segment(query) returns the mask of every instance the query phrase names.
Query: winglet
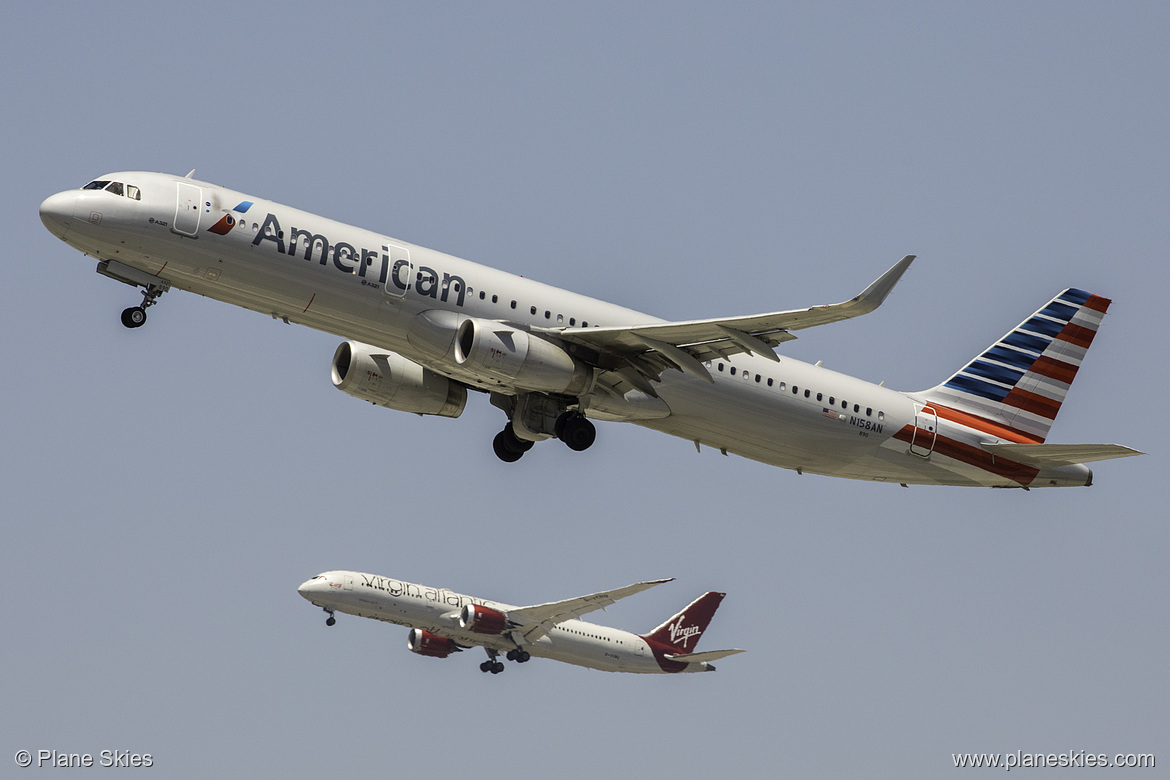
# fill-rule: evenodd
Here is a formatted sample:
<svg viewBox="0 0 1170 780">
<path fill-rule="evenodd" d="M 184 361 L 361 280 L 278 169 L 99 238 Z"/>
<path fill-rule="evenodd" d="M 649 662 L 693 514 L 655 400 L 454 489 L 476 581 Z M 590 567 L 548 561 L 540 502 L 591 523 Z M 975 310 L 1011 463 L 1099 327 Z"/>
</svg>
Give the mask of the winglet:
<svg viewBox="0 0 1170 780">
<path fill-rule="evenodd" d="M 850 302 L 857 304 L 856 308 L 860 309 L 860 313 L 867 313 L 876 309 L 885 299 L 904 274 L 916 257 L 915 255 L 906 255 L 883 274 Z"/>
</svg>

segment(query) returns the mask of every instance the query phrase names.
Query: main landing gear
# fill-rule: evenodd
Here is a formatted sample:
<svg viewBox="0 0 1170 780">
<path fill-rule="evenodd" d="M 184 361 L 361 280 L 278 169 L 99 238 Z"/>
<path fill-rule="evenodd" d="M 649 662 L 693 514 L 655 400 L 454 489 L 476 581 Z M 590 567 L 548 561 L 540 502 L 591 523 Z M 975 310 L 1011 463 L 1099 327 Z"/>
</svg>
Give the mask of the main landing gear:
<svg viewBox="0 0 1170 780">
<path fill-rule="evenodd" d="M 596 429 L 593 423 L 578 411 L 566 411 L 558 416 L 553 427 L 553 435 L 564 442 L 570 449 L 578 452 L 588 449 L 596 440 Z M 493 449 L 498 459 L 509 463 L 518 461 L 536 442 L 519 438 L 515 433 L 513 425 L 510 421 L 507 426 L 493 438 Z"/>
<path fill-rule="evenodd" d="M 485 673 L 498 674 L 505 670 L 504 664 L 498 661 L 498 655 L 496 651 L 485 648 L 489 658 L 480 664 L 480 670 Z"/>
<path fill-rule="evenodd" d="M 519 439 L 512 430 L 511 423 L 493 438 L 493 449 L 496 455 L 500 460 L 510 463 L 518 460 L 529 450 L 534 446 L 535 442 Z"/>
<path fill-rule="evenodd" d="M 505 666 L 502 662 L 498 661 L 498 655 L 497 651 L 491 649 L 485 648 L 489 658 L 480 664 L 480 670 L 485 673 L 498 674 L 504 670 Z M 507 650 L 505 657 L 510 661 L 514 661 L 518 663 L 525 663 L 530 660 L 531 656 L 528 652 L 519 648 Z"/>
</svg>

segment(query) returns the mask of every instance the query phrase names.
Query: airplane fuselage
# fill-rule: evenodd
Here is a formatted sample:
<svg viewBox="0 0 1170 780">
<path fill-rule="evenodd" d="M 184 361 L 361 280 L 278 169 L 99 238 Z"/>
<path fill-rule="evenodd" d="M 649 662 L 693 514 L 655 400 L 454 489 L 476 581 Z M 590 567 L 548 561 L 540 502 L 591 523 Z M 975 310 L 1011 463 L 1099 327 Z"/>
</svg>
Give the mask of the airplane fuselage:
<svg viewBox="0 0 1170 780">
<path fill-rule="evenodd" d="M 517 395 L 515 388 L 452 357 L 453 344 L 431 328 L 470 317 L 550 335 L 560 328 L 651 325 L 665 322 L 652 316 L 212 184 L 162 173 L 126 172 L 103 177 L 133 185 L 137 199 L 101 190 L 72 191 L 53 196 L 42 205 L 42 219 L 60 239 L 116 270 L 126 266 L 181 289 L 397 353 L 468 387 L 504 395 Z M 621 396 L 592 391 L 585 384 L 579 394 L 582 412 L 595 419 L 629 421 L 691 441 L 698 447 L 742 456 L 786 469 L 850 478 L 903 483 L 1015 487 L 1089 485 L 1092 472 L 1081 464 L 1034 468 L 979 453 L 981 443 L 1028 443 L 1027 437 L 971 425 L 968 419 L 931 408 L 928 400 L 783 356 L 776 362 L 747 352 L 704 362 L 712 380 L 669 369 L 654 386 L 657 397 L 634 391 Z"/>
<path fill-rule="evenodd" d="M 461 609 L 470 603 L 505 612 L 518 608 L 512 605 L 475 598 L 442 588 L 434 588 L 371 574 L 349 571 L 330 571 L 317 576 L 299 586 L 301 595 L 315 605 L 329 610 L 404 626 L 454 641 L 461 648 L 481 646 L 502 654 L 517 646 L 505 633 L 494 635 L 461 629 L 458 620 Z M 663 658 L 644 638 L 634 633 L 577 619 L 569 619 L 550 627 L 546 634 L 522 647 L 534 657 L 541 657 L 603 671 L 638 673 L 691 672 L 708 671 L 710 665 L 703 662 L 673 662 Z"/>
</svg>

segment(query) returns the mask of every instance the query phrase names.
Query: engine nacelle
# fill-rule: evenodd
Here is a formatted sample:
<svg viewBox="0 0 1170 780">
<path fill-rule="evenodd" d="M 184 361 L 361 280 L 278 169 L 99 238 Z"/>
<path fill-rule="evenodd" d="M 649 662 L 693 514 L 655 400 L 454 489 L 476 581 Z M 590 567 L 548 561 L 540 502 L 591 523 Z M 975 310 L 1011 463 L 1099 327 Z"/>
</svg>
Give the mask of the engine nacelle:
<svg viewBox="0 0 1170 780">
<path fill-rule="evenodd" d="M 332 379 L 334 386 L 351 395 L 374 404 L 401 411 L 450 417 L 459 417 L 466 403 L 467 392 L 465 387 L 394 352 L 353 341 L 345 341 L 336 349 L 332 362 Z"/>
<path fill-rule="evenodd" d="M 459 617 L 459 624 L 461 628 L 478 633 L 497 635 L 502 633 L 507 626 L 507 619 L 505 613 L 489 607 L 473 604 L 467 604 L 461 609 Z"/>
<path fill-rule="evenodd" d="M 524 331 L 502 323 L 468 317 L 461 322 L 456 332 L 454 343 L 454 358 L 460 368 L 501 383 L 524 390 L 578 396 L 588 393 L 593 384 L 594 375 L 592 367 L 572 357 L 560 346 Z"/>
<path fill-rule="evenodd" d="M 408 648 L 414 653 L 429 657 L 445 658 L 459 649 L 452 639 L 440 637 L 424 630 L 415 628 L 410 631 L 408 637 Z"/>
</svg>

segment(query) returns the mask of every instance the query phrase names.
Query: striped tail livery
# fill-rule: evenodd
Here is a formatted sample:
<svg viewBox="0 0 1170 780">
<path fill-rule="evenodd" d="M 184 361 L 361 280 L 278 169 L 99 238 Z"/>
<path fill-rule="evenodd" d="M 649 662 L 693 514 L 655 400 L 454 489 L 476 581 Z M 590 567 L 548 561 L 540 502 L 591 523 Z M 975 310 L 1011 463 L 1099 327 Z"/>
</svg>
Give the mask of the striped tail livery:
<svg viewBox="0 0 1170 780">
<path fill-rule="evenodd" d="M 1073 288 L 1067 288 L 940 385 L 912 396 L 916 401 L 916 421 L 894 437 L 908 443 L 910 454 L 951 459 L 1007 479 L 1022 487 L 1064 484 L 1070 468 L 1084 469 L 1086 484 L 1091 484 L 1091 472 L 1080 464 L 1141 453 L 1117 444 L 1045 444 L 1045 440 L 1109 306 L 1111 300 Z"/>
</svg>

